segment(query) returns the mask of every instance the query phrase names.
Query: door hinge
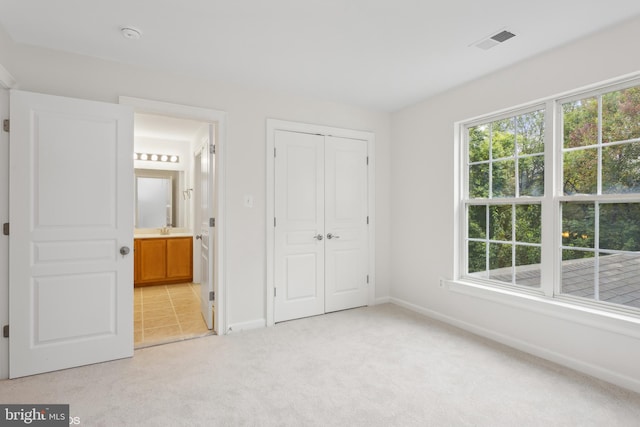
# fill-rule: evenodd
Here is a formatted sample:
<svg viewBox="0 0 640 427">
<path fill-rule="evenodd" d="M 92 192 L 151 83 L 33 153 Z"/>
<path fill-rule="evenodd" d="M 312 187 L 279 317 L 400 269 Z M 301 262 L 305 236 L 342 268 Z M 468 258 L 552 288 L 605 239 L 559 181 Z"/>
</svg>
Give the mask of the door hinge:
<svg viewBox="0 0 640 427">
<path fill-rule="evenodd" d="M 274 298 L 277 296 L 277 289 L 278 288 L 274 287 L 274 296 L 273 294 Z"/>
<path fill-rule="evenodd" d="M 9 336 L 9 325 L 4 325 L 3 328 L 3 336 L 4 338 L 8 338 Z"/>
<path fill-rule="evenodd" d="M 276 217 L 274 217 L 274 227 L 276 227 Z"/>
<path fill-rule="evenodd" d="M 215 227 L 215 218 L 210 218 L 209 221 L 209 226 L 211 227 Z"/>
<path fill-rule="evenodd" d="M 2 231 L 3 235 L 8 236 L 9 236 L 10 232 L 10 227 L 9 223 L 3 223 Z"/>
<path fill-rule="evenodd" d="M 210 153 L 215 154 L 215 145 L 213 144 L 212 143 L 209 147 L 209 149 Z"/>
<path fill-rule="evenodd" d="M 369 216 L 367 216 L 366 219 L 366 223 L 368 226 L 369 222 Z"/>
<path fill-rule="evenodd" d="M 215 301 L 215 291 L 210 291 L 209 294 L 209 301 Z"/>
<path fill-rule="evenodd" d="M 366 278 L 366 283 L 369 284 L 369 275 L 367 275 Z"/>
<path fill-rule="evenodd" d="M 366 156 L 366 165 L 369 165 L 369 156 Z"/>
<path fill-rule="evenodd" d="M 3 122 L 3 130 L 6 132 L 10 132 L 10 120 L 8 119 L 4 119 Z"/>
<path fill-rule="evenodd" d="M 276 149 L 274 146 L 274 159 L 276 156 Z"/>
</svg>

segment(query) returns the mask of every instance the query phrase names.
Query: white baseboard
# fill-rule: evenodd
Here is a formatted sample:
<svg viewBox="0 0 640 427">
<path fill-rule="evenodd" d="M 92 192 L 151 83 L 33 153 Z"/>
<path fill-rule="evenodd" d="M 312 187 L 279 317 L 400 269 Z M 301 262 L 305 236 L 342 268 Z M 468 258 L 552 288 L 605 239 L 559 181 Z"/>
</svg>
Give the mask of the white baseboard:
<svg viewBox="0 0 640 427">
<path fill-rule="evenodd" d="M 246 330 L 262 328 L 266 327 L 266 319 L 258 319 L 250 321 L 231 324 L 228 326 L 227 333 L 228 334 L 239 332 Z"/>
<path fill-rule="evenodd" d="M 388 303 L 392 302 L 391 301 L 391 297 L 387 296 L 386 297 L 382 297 L 376 298 L 373 304 L 374 305 L 378 305 Z"/>
<path fill-rule="evenodd" d="M 397 298 L 391 297 L 389 302 L 426 316 L 449 324 L 508 346 L 569 368 L 633 391 L 640 392 L 640 381 L 622 374 L 612 371 L 604 367 L 595 365 L 518 339 L 484 328 L 460 320 Z"/>
</svg>

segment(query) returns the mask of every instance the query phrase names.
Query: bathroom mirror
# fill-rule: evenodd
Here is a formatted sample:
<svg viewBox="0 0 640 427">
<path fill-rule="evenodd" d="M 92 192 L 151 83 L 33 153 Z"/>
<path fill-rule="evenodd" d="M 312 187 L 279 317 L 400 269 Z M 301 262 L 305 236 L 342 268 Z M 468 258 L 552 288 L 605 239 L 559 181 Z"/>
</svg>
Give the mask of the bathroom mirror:
<svg viewBox="0 0 640 427">
<path fill-rule="evenodd" d="M 179 172 L 166 170 L 157 170 L 135 169 L 135 202 L 136 207 L 135 218 L 135 228 L 159 228 L 167 226 L 176 227 L 182 227 L 181 218 L 181 209 L 179 202 L 177 187 L 179 179 Z"/>
</svg>

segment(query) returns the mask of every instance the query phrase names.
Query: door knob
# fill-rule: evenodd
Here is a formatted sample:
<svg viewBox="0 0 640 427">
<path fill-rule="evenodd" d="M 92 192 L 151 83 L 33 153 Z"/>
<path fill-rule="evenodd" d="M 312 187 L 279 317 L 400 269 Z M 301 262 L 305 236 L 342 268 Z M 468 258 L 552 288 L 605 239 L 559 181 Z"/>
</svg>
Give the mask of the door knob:
<svg viewBox="0 0 640 427">
<path fill-rule="evenodd" d="M 340 236 L 332 234 L 333 233 L 328 233 L 327 235 L 327 239 L 329 239 L 329 240 L 334 238 L 336 239 L 340 238 Z"/>
<path fill-rule="evenodd" d="M 202 239 L 202 235 L 200 234 L 195 236 L 196 240 L 200 240 Z"/>
<path fill-rule="evenodd" d="M 121 247 L 119 252 L 123 257 L 128 254 L 130 253 L 130 248 L 126 246 L 122 246 L 124 247 Z"/>
<path fill-rule="evenodd" d="M 319 241 L 323 240 L 323 235 L 321 234 L 319 234 L 313 237 Z"/>
</svg>

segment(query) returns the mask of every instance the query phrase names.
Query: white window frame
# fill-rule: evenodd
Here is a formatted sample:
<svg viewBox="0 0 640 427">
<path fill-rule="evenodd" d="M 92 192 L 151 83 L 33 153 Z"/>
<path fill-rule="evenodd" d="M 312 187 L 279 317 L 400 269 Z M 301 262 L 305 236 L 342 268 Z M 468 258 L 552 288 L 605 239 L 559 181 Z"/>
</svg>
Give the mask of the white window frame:
<svg viewBox="0 0 640 427">
<path fill-rule="evenodd" d="M 562 255 L 561 217 L 560 204 L 566 201 L 599 201 L 628 203 L 633 202 L 640 202 L 640 194 L 588 195 L 564 195 L 562 185 L 563 147 L 562 104 L 630 87 L 640 86 L 640 74 L 632 75 L 557 95 L 493 113 L 455 123 L 456 154 L 457 158 L 455 171 L 458 191 L 456 214 L 458 218 L 454 249 L 457 261 L 454 270 L 454 283 L 481 286 L 483 289 L 544 300 L 576 307 L 581 307 L 603 313 L 618 314 L 640 318 L 640 309 L 604 301 L 591 300 L 561 293 Z M 544 109 L 545 115 L 544 157 L 545 161 L 544 184 L 544 195 L 540 197 L 517 197 L 486 199 L 472 199 L 468 197 L 469 183 L 468 150 L 468 128 L 535 111 Z M 497 281 L 486 278 L 473 277 L 467 274 L 468 255 L 467 228 L 468 221 L 466 207 L 470 205 L 524 204 L 541 203 L 541 275 L 540 289 Z M 601 111 L 598 124 L 601 125 Z M 456 284 L 455 289 L 462 291 Z"/>
</svg>

